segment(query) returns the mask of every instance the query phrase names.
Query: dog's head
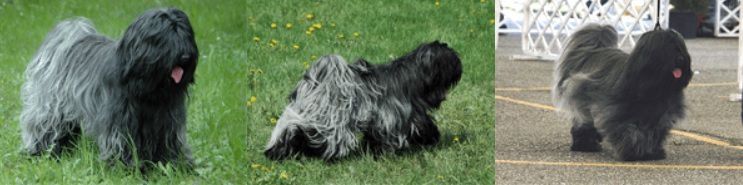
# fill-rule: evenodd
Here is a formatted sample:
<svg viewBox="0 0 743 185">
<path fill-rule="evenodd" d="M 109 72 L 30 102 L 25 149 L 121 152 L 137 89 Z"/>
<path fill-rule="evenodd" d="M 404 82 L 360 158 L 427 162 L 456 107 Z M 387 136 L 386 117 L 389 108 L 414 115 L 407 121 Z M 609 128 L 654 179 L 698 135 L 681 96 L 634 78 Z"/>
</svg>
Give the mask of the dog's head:
<svg viewBox="0 0 743 185">
<path fill-rule="evenodd" d="M 685 88 L 689 83 L 693 75 L 691 68 L 691 59 L 682 36 L 678 32 L 671 30 L 654 30 L 643 34 L 637 43 L 628 60 L 629 63 L 625 71 L 631 80 L 627 83 L 635 83 L 635 88 L 654 92 L 662 94 L 662 91 L 679 91 Z"/>
<path fill-rule="evenodd" d="M 415 69 L 417 74 L 421 76 L 420 81 L 413 82 L 423 86 L 423 95 L 426 101 L 434 108 L 438 108 L 441 102 L 445 100 L 447 91 L 458 83 L 461 78 L 462 72 L 462 65 L 458 54 L 446 44 L 438 41 L 433 42 L 421 45 L 408 55 L 401 58 L 403 60 L 397 60 L 392 63 L 399 63 L 401 62 L 414 65 L 409 69 Z"/>
<path fill-rule="evenodd" d="M 194 75 L 199 55 L 192 28 L 189 20 L 186 14 L 178 9 L 168 8 L 147 11 L 135 20 L 127 29 L 116 50 L 116 55 L 120 59 L 121 75 L 121 83 L 127 85 L 132 93 L 146 95 L 151 95 L 156 92 L 186 91 L 189 84 L 194 83 Z"/>
</svg>

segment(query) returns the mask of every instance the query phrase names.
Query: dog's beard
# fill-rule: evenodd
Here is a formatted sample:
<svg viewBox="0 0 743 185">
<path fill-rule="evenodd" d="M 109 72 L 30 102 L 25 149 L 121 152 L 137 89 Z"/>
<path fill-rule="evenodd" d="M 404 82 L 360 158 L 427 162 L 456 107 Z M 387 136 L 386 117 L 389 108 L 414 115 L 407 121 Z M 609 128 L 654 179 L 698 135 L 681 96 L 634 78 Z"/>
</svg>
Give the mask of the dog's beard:
<svg viewBox="0 0 743 185">
<path fill-rule="evenodd" d="M 375 150 L 396 150 L 410 147 L 411 145 L 432 144 L 438 141 L 438 131 L 428 113 L 429 110 L 437 108 L 444 99 L 447 91 L 457 83 L 461 76 L 461 64 L 456 53 L 444 44 L 434 42 L 420 47 L 412 52 L 389 63 L 375 66 L 362 59 L 352 64 L 347 64 L 341 56 L 326 56 L 318 60 L 305 74 L 290 97 L 290 102 L 279 120 L 266 149 L 266 155 L 272 159 L 282 159 L 297 154 L 322 157 L 327 160 L 337 159 L 354 152 L 359 147 L 357 133 L 364 133 L 364 143 Z"/>
</svg>

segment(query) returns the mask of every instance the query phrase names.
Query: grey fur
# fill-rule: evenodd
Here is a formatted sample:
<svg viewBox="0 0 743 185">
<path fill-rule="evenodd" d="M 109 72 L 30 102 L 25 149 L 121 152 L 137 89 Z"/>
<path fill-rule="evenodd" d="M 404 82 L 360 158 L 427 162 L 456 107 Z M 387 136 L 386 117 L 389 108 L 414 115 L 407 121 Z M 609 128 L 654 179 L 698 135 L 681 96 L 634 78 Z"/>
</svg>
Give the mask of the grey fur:
<svg viewBox="0 0 743 185">
<path fill-rule="evenodd" d="M 97 143 L 100 153 L 100 159 L 112 162 L 118 158 L 127 165 L 136 166 L 134 159 L 152 162 L 169 162 L 184 161 L 190 164 L 191 156 L 186 134 L 186 109 L 187 87 L 192 83 L 198 55 L 190 24 L 185 14 L 178 9 L 156 9 L 144 13 L 128 28 L 121 41 L 114 41 L 99 34 L 86 18 L 77 18 L 60 22 L 49 34 L 27 67 L 21 93 L 23 108 L 20 118 L 24 151 L 36 156 L 48 150 L 57 156 L 66 148 L 72 148 L 79 135 L 89 136 Z M 179 84 L 171 74 L 177 67 L 183 69 Z"/>
<path fill-rule="evenodd" d="M 561 113 L 574 123 L 571 132 L 573 139 L 572 151 L 594 152 L 602 150 L 599 144 L 605 136 L 621 161 L 665 159 L 663 143 L 673 125 L 685 116 L 683 89 L 687 86 L 693 74 L 690 68 L 691 61 L 683 39 L 679 34 L 671 30 L 655 30 L 643 34 L 633 51 L 627 54 L 617 48 L 617 33 L 613 27 L 605 25 L 588 24 L 573 34 L 555 69 L 555 79 L 552 95 L 556 106 Z M 673 71 L 680 70 L 681 77 L 674 77 Z"/>
<path fill-rule="evenodd" d="M 439 141 L 439 132 L 428 114 L 429 110 L 437 108 L 445 98 L 446 92 L 457 83 L 461 75 L 461 64 L 456 53 L 445 44 L 434 42 L 422 46 L 405 56 L 386 65 L 373 66 L 362 59 L 350 65 L 341 56 L 333 55 L 322 57 L 308 69 L 290 97 L 290 102 L 279 119 L 266 148 L 265 154 L 272 159 L 282 159 L 298 154 L 321 157 L 326 160 L 338 159 L 357 151 L 360 145 L 357 133 L 364 133 L 363 145 L 376 152 L 402 150 L 413 146 L 432 145 Z"/>
</svg>

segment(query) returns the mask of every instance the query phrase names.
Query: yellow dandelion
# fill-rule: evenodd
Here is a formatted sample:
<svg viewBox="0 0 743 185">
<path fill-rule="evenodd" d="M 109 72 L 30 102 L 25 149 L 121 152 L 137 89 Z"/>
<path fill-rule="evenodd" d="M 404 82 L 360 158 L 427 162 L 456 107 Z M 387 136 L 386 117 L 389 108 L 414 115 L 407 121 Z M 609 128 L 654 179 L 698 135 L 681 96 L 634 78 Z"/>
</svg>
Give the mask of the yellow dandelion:
<svg viewBox="0 0 743 185">
<path fill-rule="evenodd" d="M 309 13 L 305 15 L 305 18 L 308 20 L 313 20 L 315 18 L 314 14 L 310 13 Z"/>
<path fill-rule="evenodd" d="M 353 35 L 355 37 L 359 37 L 361 34 L 358 32 L 354 32 Z"/>
<path fill-rule="evenodd" d="M 304 69 L 308 69 L 309 67 L 309 62 L 303 62 L 303 65 Z"/>
<path fill-rule="evenodd" d="M 272 29 L 276 29 L 277 28 L 277 24 L 275 23 L 271 23 L 270 26 Z"/>
<path fill-rule="evenodd" d="M 310 58 L 312 60 L 316 60 L 317 58 L 317 56 L 313 55 L 311 55 Z"/>
<path fill-rule="evenodd" d="M 298 44 L 294 44 L 291 46 L 295 49 L 300 49 L 300 46 Z"/>
<path fill-rule="evenodd" d="M 271 39 L 269 43 L 270 46 L 272 47 L 276 47 L 279 43 L 277 40 L 273 39 Z"/>
<path fill-rule="evenodd" d="M 253 41 L 257 43 L 261 41 L 260 37 L 254 36 L 253 39 Z"/>
<path fill-rule="evenodd" d="M 435 6 L 438 7 L 440 6 L 440 1 L 438 0 L 435 1 Z"/>
<path fill-rule="evenodd" d="M 312 31 L 308 31 L 310 30 L 304 32 L 308 35 L 311 35 L 312 33 Z"/>
<path fill-rule="evenodd" d="M 272 125 L 276 125 L 277 121 L 277 119 L 273 117 L 272 118 L 271 116 L 270 121 Z"/>
<path fill-rule="evenodd" d="M 262 165 L 260 164 L 253 163 L 255 164 L 251 164 L 251 168 L 254 169 L 258 169 L 262 167 Z"/>
<path fill-rule="evenodd" d="M 342 39 L 345 38 L 344 34 L 340 33 L 342 34 L 338 34 L 337 37 L 338 39 Z"/>
<path fill-rule="evenodd" d="M 309 27 L 307 31 L 312 32 L 313 32 L 317 29 L 314 27 Z"/>
<path fill-rule="evenodd" d="M 285 171 L 282 170 L 279 177 L 280 177 L 280 178 L 285 180 L 289 178 L 289 174 Z"/>
<path fill-rule="evenodd" d="M 255 103 L 257 101 L 257 97 L 255 96 L 251 96 L 249 100 L 250 102 Z"/>
<path fill-rule="evenodd" d="M 285 28 L 287 29 L 291 29 L 293 26 L 293 24 L 291 23 L 286 23 Z"/>
<path fill-rule="evenodd" d="M 481 3 L 486 3 L 486 0 L 480 0 Z"/>
<path fill-rule="evenodd" d="M 454 136 L 452 140 L 455 142 L 459 142 L 460 140 L 459 136 Z"/>
<path fill-rule="evenodd" d="M 311 27 L 317 28 L 315 29 L 319 29 L 322 28 L 322 24 L 320 23 L 315 23 L 311 25 L 313 26 Z"/>
<path fill-rule="evenodd" d="M 495 25 L 495 19 L 490 19 L 489 21 L 490 25 Z"/>
</svg>

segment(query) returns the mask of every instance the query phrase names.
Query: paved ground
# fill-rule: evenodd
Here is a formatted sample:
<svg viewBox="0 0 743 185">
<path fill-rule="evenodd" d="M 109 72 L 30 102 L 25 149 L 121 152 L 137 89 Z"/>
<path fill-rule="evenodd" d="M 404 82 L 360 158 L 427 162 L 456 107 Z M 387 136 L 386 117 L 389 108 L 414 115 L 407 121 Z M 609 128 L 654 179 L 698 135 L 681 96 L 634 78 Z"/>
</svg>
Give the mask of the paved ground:
<svg viewBox="0 0 743 185">
<path fill-rule="evenodd" d="M 594 153 L 578 153 L 569 151 L 570 143 L 569 122 L 558 117 L 552 109 L 548 87 L 552 79 L 553 62 L 541 61 L 518 61 L 510 60 L 511 56 L 520 53 L 520 35 L 501 35 L 496 53 L 496 102 L 495 106 L 496 134 L 496 184 L 743 184 L 743 145 L 743 126 L 740 119 L 740 103 L 727 101 L 728 96 L 736 90 L 737 38 L 721 39 L 702 38 L 686 40 L 692 57 L 692 69 L 699 72 L 692 79 L 692 84 L 686 91 L 689 108 L 688 118 L 682 123 L 676 126 L 675 130 L 666 143 L 667 159 L 649 162 L 626 163 L 615 160 L 610 152 L 610 147 L 604 142 L 604 152 Z"/>
</svg>

